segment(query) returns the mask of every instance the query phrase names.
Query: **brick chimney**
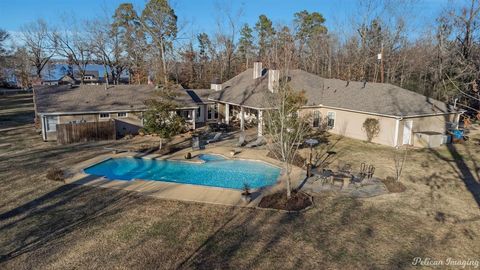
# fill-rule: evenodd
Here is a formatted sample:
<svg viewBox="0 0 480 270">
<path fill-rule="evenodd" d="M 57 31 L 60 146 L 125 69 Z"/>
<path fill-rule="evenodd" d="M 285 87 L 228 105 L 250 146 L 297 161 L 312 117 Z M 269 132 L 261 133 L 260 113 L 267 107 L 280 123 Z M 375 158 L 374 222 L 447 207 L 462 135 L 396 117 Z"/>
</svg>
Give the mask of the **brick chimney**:
<svg viewBox="0 0 480 270">
<path fill-rule="evenodd" d="M 268 87 L 269 91 L 273 93 L 278 91 L 277 87 L 279 86 L 279 70 L 274 69 L 270 69 L 269 71 L 268 69 Z"/>
<path fill-rule="evenodd" d="M 257 61 L 253 63 L 253 79 L 256 79 L 262 76 L 262 62 Z"/>
</svg>

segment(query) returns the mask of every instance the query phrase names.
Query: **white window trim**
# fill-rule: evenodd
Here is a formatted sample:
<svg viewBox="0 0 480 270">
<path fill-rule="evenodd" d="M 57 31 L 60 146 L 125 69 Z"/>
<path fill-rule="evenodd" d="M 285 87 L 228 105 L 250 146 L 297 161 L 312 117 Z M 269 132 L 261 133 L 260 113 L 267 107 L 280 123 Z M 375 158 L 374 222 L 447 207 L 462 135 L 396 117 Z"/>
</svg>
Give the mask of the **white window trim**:
<svg viewBox="0 0 480 270">
<path fill-rule="evenodd" d="M 335 128 L 336 124 L 336 112 L 332 111 L 327 111 L 327 116 L 326 114 L 327 120 L 327 127 L 332 129 Z M 328 121 L 330 118 L 329 119 L 329 114 L 333 114 L 333 126 L 328 126 Z"/>
<path fill-rule="evenodd" d="M 48 126 L 49 122 L 48 117 L 56 117 L 57 119 L 57 124 L 60 124 L 60 116 L 56 115 L 52 115 L 50 116 L 46 116 L 45 120 L 46 124 L 45 127 L 46 125 L 46 132 L 55 132 L 57 131 L 55 126 L 55 130 L 54 131 L 49 129 L 49 124 Z"/>
<path fill-rule="evenodd" d="M 109 113 L 99 113 L 99 119 L 110 119 L 111 118 L 111 114 Z M 108 114 L 108 117 L 102 117 L 102 114 Z"/>
<path fill-rule="evenodd" d="M 127 118 L 128 116 L 128 112 L 118 112 L 117 115 L 118 118 Z M 122 113 L 122 114 L 126 114 L 123 116 L 118 115 Z"/>
</svg>

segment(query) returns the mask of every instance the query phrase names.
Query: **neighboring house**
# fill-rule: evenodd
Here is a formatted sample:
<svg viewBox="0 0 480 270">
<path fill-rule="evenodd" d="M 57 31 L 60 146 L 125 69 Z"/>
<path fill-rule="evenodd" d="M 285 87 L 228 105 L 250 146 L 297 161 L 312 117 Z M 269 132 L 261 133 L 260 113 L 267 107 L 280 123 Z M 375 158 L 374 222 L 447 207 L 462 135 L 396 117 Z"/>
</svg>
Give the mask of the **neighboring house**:
<svg viewBox="0 0 480 270">
<path fill-rule="evenodd" d="M 263 122 L 262 113 L 269 108 L 268 101 L 268 95 L 275 91 L 275 86 L 281 78 L 287 78 L 289 85 L 295 90 L 304 92 L 308 101 L 301 113 L 308 113 L 311 117 L 311 125 L 315 128 L 327 127 L 330 132 L 357 139 L 366 140 L 366 134 L 362 127 L 364 122 L 368 118 L 378 119 L 380 124 L 380 132 L 373 142 L 390 146 L 411 145 L 422 146 L 418 139 L 422 134 L 428 136 L 437 134 L 442 138 L 448 128 L 458 123 L 460 113 L 449 105 L 414 92 L 387 83 L 355 82 L 349 82 L 336 79 L 326 79 L 301 70 L 290 70 L 288 74 L 281 76 L 279 71 L 263 69 L 261 62 L 254 62 L 254 69 L 248 69 L 224 83 L 216 86 L 217 91 L 210 96 L 209 100 L 217 102 L 219 106 L 220 117 L 228 124 L 233 118 L 240 119 L 241 128 L 249 118 L 255 118 L 258 123 L 258 135 L 262 136 Z"/>
<path fill-rule="evenodd" d="M 43 80 L 41 84 L 44 85 L 52 86 L 53 85 L 59 85 L 59 80 Z"/>
<path fill-rule="evenodd" d="M 96 85 L 102 83 L 103 79 L 99 77 L 99 71 L 97 70 L 86 70 L 84 75 L 83 76 L 83 83 L 86 84 Z M 82 75 L 79 71 L 75 71 L 77 72 L 74 72 L 74 78 L 77 82 L 81 82 L 82 76 Z"/>
<path fill-rule="evenodd" d="M 73 76 L 66 74 L 68 75 L 63 75 L 58 81 L 58 85 L 74 85 L 79 83 L 72 77 Z"/>
<path fill-rule="evenodd" d="M 91 122 L 115 120 L 117 135 L 122 136 L 126 134 L 136 134 L 143 125 L 143 113 L 147 108 L 145 104 L 145 100 L 154 99 L 156 91 L 161 91 L 150 85 L 111 85 L 106 90 L 104 85 L 82 85 L 76 86 L 60 85 L 39 87 L 34 89 L 34 100 L 37 122 L 42 131 L 44 141 L 56 140 L 57 124 Z M 176 100 L 181 105 L 178 109 L 177 113 L 184 116 L 193 129 L 204 124 L 209 121 L 217 121 L 215 117 L 218 113 L 210 117 L 210 113 L 213 102 L 207 100 L 208 95 L 213 91 L 209 89 L 187 90 L 178 88 Z"/>
</svg>

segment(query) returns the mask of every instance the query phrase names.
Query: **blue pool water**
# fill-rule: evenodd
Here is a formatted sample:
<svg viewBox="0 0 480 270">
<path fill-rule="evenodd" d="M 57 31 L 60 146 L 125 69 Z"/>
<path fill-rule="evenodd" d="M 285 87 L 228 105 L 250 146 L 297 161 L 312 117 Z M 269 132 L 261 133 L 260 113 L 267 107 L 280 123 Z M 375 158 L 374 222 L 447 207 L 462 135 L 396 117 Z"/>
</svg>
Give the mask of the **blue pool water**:
<svg viewBox="0 0 480 270">
<path fill-rule="evenodd" d="M 243 189 L 245 184 L 254 189 L 275 184 L 280 173 L 280 169 L 276 167 L 262 162 L 243 160 L 230 160 L 218 155 L 200 155 L 199 157 L 205 163 L 197 163 L 167 160 L 158 160 L 126 157 L 120 158 L 112 158 L 87 168 L 84 171 L 89 174 L 105 177 L 109 179 L 124 180 L 140 179 L 147 180 L 172 182 L 237 189 Z"/>
</svg>

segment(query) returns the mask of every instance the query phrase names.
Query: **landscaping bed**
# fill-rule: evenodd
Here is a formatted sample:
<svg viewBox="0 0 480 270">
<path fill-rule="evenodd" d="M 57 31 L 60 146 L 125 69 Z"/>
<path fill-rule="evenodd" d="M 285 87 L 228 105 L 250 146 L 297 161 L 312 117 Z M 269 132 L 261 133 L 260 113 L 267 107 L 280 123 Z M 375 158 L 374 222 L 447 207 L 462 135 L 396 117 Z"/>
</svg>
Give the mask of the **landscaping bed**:
<svg viewBox="0 0 480 270">
<path fill-rule="evenodd" d="M 390 193 L 400 193 L 405 191 L 406 189 L 406 187 L 400 182 L 395 180 L 395 179 L 388 177 L 387 178 L 387 179 L 382 180 L 382 181 L 387 188 Z"/>
<path fill-rule="evenodd" d="M 270 208 L 282 210 L 293 211 L 299 211 L 311 206 L 313 202 L 310 196 L 305 193 L 292 191 L 291 197 L 287 201 L 286 191 L 282 191 L 270 195 L 264 196 L 260 202 L 258 206 L 262 208 Z"/>
</svg>

